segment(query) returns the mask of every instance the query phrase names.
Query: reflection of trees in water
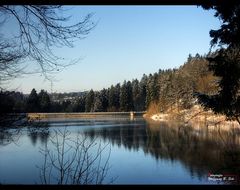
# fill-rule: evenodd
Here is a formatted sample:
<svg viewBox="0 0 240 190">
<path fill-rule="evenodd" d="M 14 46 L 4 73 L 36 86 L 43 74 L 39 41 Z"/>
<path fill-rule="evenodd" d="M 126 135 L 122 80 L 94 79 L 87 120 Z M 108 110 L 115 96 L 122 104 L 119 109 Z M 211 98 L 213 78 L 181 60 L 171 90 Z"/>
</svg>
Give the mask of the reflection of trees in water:
<svg viewBox="0 0 240 190">
<path fill-rule="evenodd" d="M 45 149 L 41 149 L 41 152 L 44 157 L 44 161 L 42 166 L 38 168 L 40 168 L 40 176 L 42 184 L 102 184 L 104 179 L 106 178 L 107 172 L 109 169 L 108 161 L 109 159 L 111 150 L 110 150 L 106 159 L 104 159 L 102 155 L 103 151 L 107 148 L 108 144 L 102 147 L 101 142 L 96 143 L 96 139 L 89 138 L 81 136 L 79 134 L 75 137 L 71 136 L 71 133 L 66 128 L 63 130 L 54 130 L 54 136 L 51 136 L 50 141 L 45 144 Z M 114 179 L 111 179 L 110 183 L 112 183 Z"/>
<path fill-rule="evenodd" d="M 18 114 L 4 113 L 0 113 L 0 128 L 15 128 L 21 126 L 25 126 L 28 122 L 27 123 L 27 118 L 26 114 Z"/>
<path fill-rule="evenodd" d="M 40 122 L 36 120 L 37 121 L 30 121 L 26 120 L 26 114 L 9 114 L 4 116 L 2 114 L 0 117 L 0 145 L 4 146 L 13 143 L 17 144 L 18 141 L 22 134 L 23 130 L 26 126 L 27 127 L 27 131 L 33 145 L 35 145 L 38 139 L 44 144 L 47 140 L 49 136 L 48 123 Z"/>
<path fill-rule="evenodd" d="M 49 124 L 47 123 L 43 123 L 44 122 L 40 123 L 34 123 L 30 126 L 27 128 L 27 132 L 29 137 L 30 138 L 33 145 L 36 145 L 37 140 L 39 139 L 42 144 L 45 144 L 46 143 L 48 139 L 50 134 L 49 131 Z"/>
<path fill-rule="evenodd" d="M 14 143 L 16 144 L 19 139 L 21 135 L 21 128 L 27 125 L 26 114 L 16 114 L 0 113 L 0 145 L 4 146 L 10 144 L 10 143 Z"/>
<path fill-rule="evenodd" d="M 21 135 L 21 129 L 14 129 L 0 128 L 0 146 L 5 146 L 11 143 L 15 143 L 16 144 L 19 139 Z"/>
<path fill-rule="evenodd" d="M 173 161 L 177 160 L 181 161 L 190 172 L 196 175 L 200 178 L 204 177 L 208 172 L 219 173 L 240 174 L 240 149 L 239 136 L 234 133 L 230 132 L 213 131 L 209 132 L 205 130 L 201 131 L 197 131 L 185 126 L 169 126 L 165 123 L 155 126 L 152 124 L 147 124 L 147 127 L 141 126 L 124 126 L 108 127 L 100 129 L 91 129 L 84 131 L 85 135 L 89 136 L 91 133 L 91 136 L 100 137 L 104 139 L 109 139 L 112 144 L 116 144 L 119 146 L 123 146 L 129 150 L 133 149 L 137 151 L 140 147 L 144 152 L 153 156 L 157 159 L 168 159 Z"/>
</svg>

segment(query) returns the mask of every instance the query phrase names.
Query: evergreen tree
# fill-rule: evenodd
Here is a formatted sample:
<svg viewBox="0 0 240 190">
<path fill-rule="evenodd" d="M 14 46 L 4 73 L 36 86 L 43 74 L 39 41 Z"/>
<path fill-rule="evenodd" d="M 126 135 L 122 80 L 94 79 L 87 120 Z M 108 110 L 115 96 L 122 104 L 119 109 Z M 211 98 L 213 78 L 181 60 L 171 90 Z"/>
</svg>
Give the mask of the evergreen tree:
<svg viewBox="0 0 240 190">
<path fill-rule="evenodd" d="M 84 96 L 80 96 L 77 101 L 76 104 L 76 106 L 75 111 L 78 112 L 85 112 L 85 101 L 86 97 Z"/>
<path fill-rule="evenodd" d="M 156 73 L 154 73 L 153 78 L 153 82 L 151 87 L 152 99 L 153 101 L 157 101 L 159 97 L 159 87 L 158 78 L 158 74 Z"/>
<path fill-rule="evenodd" d="M 163 112 L 170 108 L 176 103 L 175 101 L 176 99 L 174 95 L 174 90 L 173 90 L 175 85 L 174 82 L 174 76 L 176 73 L 176 71 L 175 70 L 167 69 L 169 70 L 161 71 L 161 74 L 160 72 L 158 82 L 159 84 L 159 105 L 160 111 Z"/>
<path fill-rule="evenodd" d="M 94 112 L 102 112 L 103 110 L 103 106 L 102 97 L 100 96 L 102 96 L 100 92 L 96 92 L 95 95 L 93 109 Z"/>
<path fill-rule="evenodd" d="M 146 109 L 146 88 L 148 79 L 147 75 L 144 74 L 142 78 L 141 79 L 141 80 L 139 84 L 140 97 L 139 100 L 140 98 L 139 103 L 139 110 L 141 111 L 145 111 Z"/>
<path fill-rule="evenodd" d="M 63 101 L 61 105 L 63 113 L 64 112 L 72 112 L 73 110 L 73 105 L 72 105 L 70 100 L 67 100 Z"/>
<path fill-rule="evenodd" d="M 146 108 L 149 106 L 152 100 L 151 91 L 151 86 L 153 79 L 152 78 L 152 74 L 149 74 L 146 86 Z"/>
<path fill-rule="evenodd" d="M 39 101 L 37 93 L 35 89 L 33 88 L 28 98 L 27 99 L 27 111 L 30 112 L 36 112 L 40 111 Z"/>
<path fill-rule="evenodd" d="M 209 67 L 211 71 L 212 70 L 216 76 L 220 77 L 219 84 L 220 91 L 215 95 L 200 94 L 198 97 L 202 103 L 205 107 L 210 108 L 217 113 L 225 114 L 229 119 L 237 120 L 240 125 L 240 58 L 240 21 L 240 5 L 239 1 L 234 0 L 230 2 L 223 2 L 219 4 L 213 6 L 209 5 L 203 5 L 203 9 L 212 9 L 216 11 L 214 16 L 219 18 L 223 22 L 219 30 L 210 30 L 211 44 L 212 46 L 216 45 L 220 45 L 220 50 L 217 51 L 215 56 L 212 56 L 207 59 L 210 61 Z"/>
<path fill-rule="evenodd" d="M 128 107 L 128 98 L 127 83 L 125 79 L 121 87 L 120 92 L 120 110 L 123 111 L 127 111 Z"/>
<path fill-rule="evenodd" d="M 151 101 L 152 102 L 157 102 L 158 100 L 159 95 L 159 91 L 158 74 L 156 73 L 153 74 L 155 75 L 150 74 L 148 78 L 146 89 L 146 106 L 148 107 Z"/>
<path fill-rule="evenodd" d="M 133 106 L 135 111 L 140 111 L 141 109 L 141 97 L 140 90 L 139 81 L 136 79 L 132 81 L 132 92 L 133 102 Z"/>
<path fill-rule="evenodd" d="M 107 89 L 104 88 L 104 89 L 100 91 L 100 98 L 102 106 L 102 111 L 106 112 L 108 107 L 108 102 L 109 104 L 108 99 L 108 93 L 109 93 Z"/>
<path fill-rule="evenodd" d="M 114 102 L 114 106 L 116 109 L 116 111 L 119 111 L 120 109 L 120 84 L 119 82 L 116 86 L 115 84 L 114 90 L 115 88 L 115 93 L 114 97 L 115 101 Z"/>
<path fill-rule="evenodd" d="M 94 99 L 95 95 L 93 90 L 91 89 L 88 93 L 86 97 L 85 108 L 85 112 L 92 112 L 94 109 Z"/>
<path fill-rule="evenodd" d="M 51 105 L 51 112 L 63 112 L 63 110 L 62 106 L 60 102 L 52 102 Z"/>
<path fill-rule="evenodd" d="M 10 96 L 10 92 L 6 91 L 8 92 L 5 92 L 1 91 L 0 94 L 0 114 L 10 113 L 13 112 L 14 103 L 14 99 Z"/>
<path fill-rule="evenodd" d="M 126 111 L 133 111 L 134 109 L 133 100 L 132 89 L 132 85 L 130 81 L 128 81 L 126 85 L 127 93 L 127 107 Z"/>
<path fill-rule="evenodd" d="M 115 96 L 115 88 L 112 84 L 109 90 L 108 97 L 109 106 L 108 107 L 108 111 L 116 111 L 115 102 L 116 101 Z"/>
<path fill-rule="evenodd" d="M 117 85 L 113 86 L 113 85 L 109 88 L 108 93 L 108 111 L 119 111 L 120 107 L 120 84 L 118 83 Z"/>
<path fill-rule="evenodd" d="M 50 111 L 51 103 L 50 98 L 47 92 L 43 90 L 42 89 L 38 95 L 39 103 L 40 111 L 43 112 L 48 112 Z"/>
<path fill-rule="evenodd" d="M 13 100 L 14 98 L 14 103 L 13 112 L 22 113 L 26 112 L 26 99 L 23 94 L 24 93 L 17 92 L 13 92 L 12 95 Z"/>
</svg>

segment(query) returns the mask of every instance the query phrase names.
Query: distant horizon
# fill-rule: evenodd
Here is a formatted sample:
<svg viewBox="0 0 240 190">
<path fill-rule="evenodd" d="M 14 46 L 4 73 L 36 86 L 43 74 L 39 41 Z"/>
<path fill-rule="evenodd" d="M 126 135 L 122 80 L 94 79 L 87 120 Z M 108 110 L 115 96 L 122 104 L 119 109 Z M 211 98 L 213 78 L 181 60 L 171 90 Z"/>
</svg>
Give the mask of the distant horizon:
<svg viewBox="0 0 240 190">
<path fill-rule="evenodd" d="M 96 91 L 109 87 L 118 83 L 122 84 L 124 80 L 129 81 L 136 79 L 140 80 L 143 74 L 147 75 L 161 70 L 178 68 L 185 63 L 189 54 L 194 55 L 197 53 L 203 55 L 208 53 L 211 39 L 209 35 L 209 30 L 219 28 L 221 22 L 214 17 L 214 12 L 204 10 L 200 7 L 194 6 L 70 6 L 66 6 L 71 8 L 69 13 L 72 14 L 74 19 L 80 16 L 82 17 L 88 13 L 94 12 L 93 21 L 98 22 L 96 28 L 84 39 L 75 42 L 74 48 L 63 48 L 54 49 L 56 54 L 63 56 L 66 60 L 71 61 L 72 59 L 81 58 L 80 62 L 74 65 L 68 67 L 62 72 L 54 74 L 54 78 L 53 85 L 48 81 L 40 74 L 28 75 L 12 80 L 7 85 L 7 90 L 15 90 L 28 95 L 34 87 L 38 91 L 43 89 L 50 93 L 64 93 L 88 91 L 92 89 Z M 14 29 L 13 26 L 9 26 L 8 30 Z"/>
</svg>

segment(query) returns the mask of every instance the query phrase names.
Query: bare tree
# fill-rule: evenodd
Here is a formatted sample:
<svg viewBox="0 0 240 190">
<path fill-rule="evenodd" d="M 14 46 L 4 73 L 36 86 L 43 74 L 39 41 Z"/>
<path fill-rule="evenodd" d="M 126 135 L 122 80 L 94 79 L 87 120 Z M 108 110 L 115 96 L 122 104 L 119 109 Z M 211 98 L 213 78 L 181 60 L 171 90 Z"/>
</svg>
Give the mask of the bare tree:
<svg viewBox="0 0 240 190">
<path fill-rule="evenodd" d="M 108 144 L 101 148 L 101 143 L 96 143 L 96 139 L 90 140 L 90 141 L 85 137 L 78 135 L 74 141 L 70 135 L 71 133 L 65 128 L 63 131 L 59 130 L 55 131 L 55 135 L 50 139 L 51 145 L 50 149 L 46 143 L 45 148 L 40 151 L 44 157 L 44 161 L 42 166 L 38 168 L 40 168 L 40 176 L 42 184 L 101 184 L 105 178 L 110 167 L 108 163 L 110 155 L 111 149 L 109 151 L 106 160 L 102 161 L 102 153 L 106 148 Z M 94 148 L 97 148 L 97 150 L 93 151 Z M 114 180 L 112 179 L 110 183 Z"/>
<path fill-rule="evenodd" d="M 69 65 L 76 62 L 70 62 L 66 63 L 60 62 L 64 59 L 53 53 L 53 47 L 73 47 L 73 42 L 77 39 L 82 39 L 97 25 L 91 21 L 93 15 L 92 13 L 88 14 L 80 21 L 76 23 L 68 25 L 67 24 L 71 17 L 69 16 L 63 16 L 66 10 L 61 6 L 39 5 L 38 6 L 32 5 L 11 6 L 9 5 L 0 5 L 0 32 L 9 23 L 15 26 L 12 36 L 5 37 L 1 34 L 0 41 L 0 83 L 26 73 L 37 73 L 41 72 L 45 77 L 46 79 L 50 79 L 50 73 L 59 71 Z M 26 71 L 24 66 L 20 65 L 21 61 L 37 62 L 38 68 L 31 71 Z"/>
<path fill-rule="evenodd" d="M 20 51 L 15 51 L 15 48 L 10 44 L 4 41 L 3 42 L 1 38 L 0 40 L 0 84 L 6 82 L 11 79 L 19 76 L 19 75 L 22 71 L 23 67 L 20 67 L 19 60 L 20 62 L 20 59 L 24 58 L 24 55 L 19 52 Z M 0 86 L 0 90 L 2 90 L 2 89 Z"/>
</svg>

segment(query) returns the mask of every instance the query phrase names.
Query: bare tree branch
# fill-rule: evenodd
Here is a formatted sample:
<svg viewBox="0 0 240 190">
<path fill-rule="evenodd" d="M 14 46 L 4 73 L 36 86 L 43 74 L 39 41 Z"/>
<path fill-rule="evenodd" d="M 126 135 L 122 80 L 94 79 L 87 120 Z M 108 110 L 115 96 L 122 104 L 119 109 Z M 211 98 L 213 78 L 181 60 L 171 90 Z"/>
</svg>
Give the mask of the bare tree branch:
<svg viewBox="0 0 240 190">
<path fill-rule="evenodd" d="M 92 13 L 88 14 L 79 22 L 67 25 L 70 20 L 71 16 L 59 16 L 64 10 L 62 6 L 39 5 L 40 6 L 30 5 L 15 6 L 5 5 L 0 5 L 0 15 L 4 17 L 1 21 L 1 26 L 8 23 L 7 22 L 10 18 L 12 22 L 16 23 L 16 31 L 15 35 L 6 39 L 2 36 L 0 39 L 0 83 L 5 80 L 9 80 L 20 75 L 31 73 L 42 73 L 46 79 L 51 79 L 50 74 L 54 72 L 59 71 L 72 64 L 76 63 L 78 61 L 70 62 L 63 62 L 63 58 L 58 56 L 53 53 L 53 47 L 73 47 L 73 42 L 78 39 L 84 39 L 97 24 L 91 21 L 93 15 Z M 38 67 L 35 71 L 25 71 L 25 68 L 20 67 L 20 60 L 25 60 L 27 59 L 36 63 L 37 63 Z"/>
<path fill-rule="evenodd" d="M 52 149 L 50 150 L 46 144 L 45 148 L 40 151 L 44 155 L 43 165 L 40 169 L 40 176 L 42 184 L 50 184 L 53 179 L 53 183 L 62 184 L 102 184 L 103 180 L 106 178 L 107 172 L 109 169 L 109 161 L 111 149 L 106 160 L 102 161 L 102 154 L 109 144 L 102 147 L 100 142 L 98 146 L 95 154 L 92 149 L 97 145 L 95 138 L 89 142 L 87 138 L 78 135 L 74 141 L 70 137 L 70 132 L 65 128 L 63 131 L 59 130 L 54 132 L 56 133 L 51 140 L 52 144 L 56 149 Z"/>
</svg>

